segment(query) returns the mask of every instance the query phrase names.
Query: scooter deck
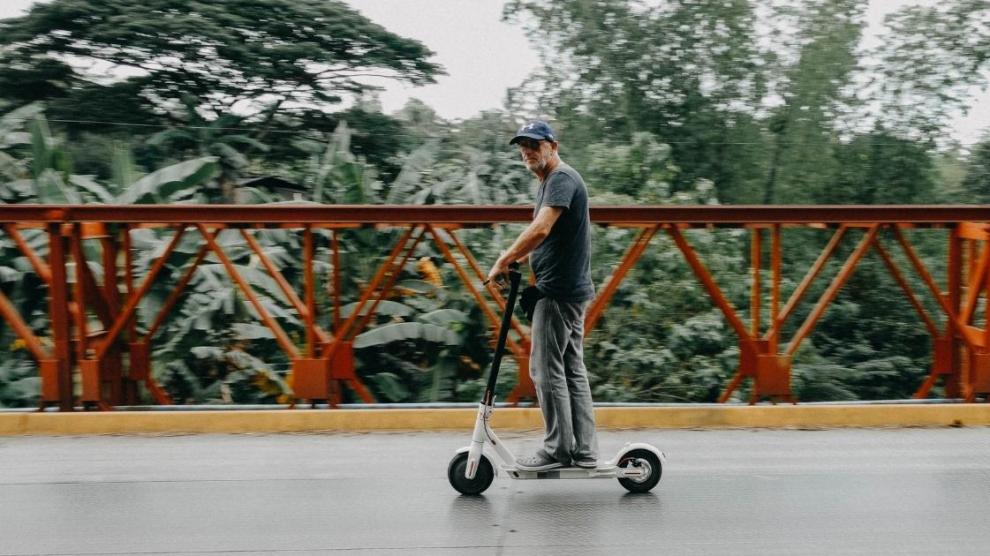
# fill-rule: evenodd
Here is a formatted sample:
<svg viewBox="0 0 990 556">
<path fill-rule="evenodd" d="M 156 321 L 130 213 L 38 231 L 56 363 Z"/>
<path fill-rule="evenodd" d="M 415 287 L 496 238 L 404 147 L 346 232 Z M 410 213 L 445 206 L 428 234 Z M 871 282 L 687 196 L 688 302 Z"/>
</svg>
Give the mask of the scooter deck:
<svg viewBox="0 0 990 556">
<path fill-rule="evenodd" d="M 500 470 L 504 472 L 509 476 L 516 479 L 577 479 L 600 478 L 617 478 L 617 466 L 602 466 L 595 468 L 583 468 L 574 466 L 562 467 L 541 471 L 522 470 L 513 466 L 501 466 Z"/>
</svg>

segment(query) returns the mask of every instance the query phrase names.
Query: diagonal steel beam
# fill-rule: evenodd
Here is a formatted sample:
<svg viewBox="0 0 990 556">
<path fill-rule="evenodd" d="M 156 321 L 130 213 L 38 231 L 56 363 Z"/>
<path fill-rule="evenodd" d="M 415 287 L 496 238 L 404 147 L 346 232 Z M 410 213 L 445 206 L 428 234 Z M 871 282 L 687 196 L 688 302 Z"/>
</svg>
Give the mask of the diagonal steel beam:
<svg viewBox="0 0 990 556">
<path fill-rule="evenodd" d="M 872 244 L 879 230 L 879 225 L 875 224 L 869 228 L 857 247 L 846 261 L 836 277 L 822 295 L 819 300 L 784 351 L 785 355 L 792 356 L 797 350 L 804 339 L 811 331 L 819 319 L 851 275 L 858 263 Z"/>
<path fill-rule="evenodd" d="M 519 324 L 515 316 L 511 314 L 510 319 L 513 329 L 519 336 L 521 340 L 517 341 L 510 337 L 506 338 L 506 344 L 516 360 L 519 368 L 518 383 L 508 397 L 508 402 L 514 404 L 523 396 L 535 396 L 535 390 L 528 372 L 528 360 L 530 352 L 530 339 Z M 452 265 L 464 285 L 475 299 L 484 314 L 491 324 L 493 331 L 497 330 L 503 319 L 496 315 L 480 292 L 471 281 L 470 277 L 458 262 L 449 248 L 434 226 L 427 224 L 427 228 L 444 257 L 446 261 Z"/>
<path fill-rule="evenodd" d="M 20 339 L 24 340 L 25 346 L 38 361 L 52 359 L 52 355 L 44 348 L 40 339 L 36 336 L 31 328 L 24 322 L 19 313 L 7 296 L 0 292 L 0 315 L 11 327 Z"/>
<path fill-rule="evenodd" d="M 100 288 L 86 260 L 81 227 L 74 225 L 72 236 L 72 253 L 76 266 L 76 281 L 82 285 L 81 296 L 78 301 L 81 305 L 83 301 L 91 307 L 106 329 L 113 323 L 113 310 L 111 304 L 107 298 L 105 289 Z"/>
<path fill-rule="evenodd" d="M 409 248 L 405 250 L 404 256 L 391 272 L 387 274 L 380 292 L 375 298 L 371 305 L 360 318 L 357 324 L 351 328 L 346 337 L 348 341 L 353 341 L 356 336 L 361 333 L 370 322 L 380 302 L 386 298 L 394 286 L 398 279 L 399 275 L 414 253 L 416 248 L 422 240 L 426 233 L 425 227 L 415 238 Z"/>
<path fill-rule="evenodd" d="M 257 295 L 246 280 L 242 277 L 231 260 L 216 241 L 214 234 L 203 224 L 199 223 L 195 225 L 215 255 L 218 257 L 227 271 L 230 278 L 236 283 L 264 323 L 273 333 L 277 342 L 289 358 L 299 358 L 298 350 L 278 323 L 268 312 L 261 303 Z"/>
<path fill-rule="evenodd" d="M 321 356 L 332 360 L 338 348 L 356 322 L 364 306 L 375 292 L 391 267 L 410 239 L 416 226 L 410 226 L 403 232 L 398 241 L 393 247 L 386 259 L 380 266 L 356 304 L 354 309 L 347 319 L 339 328 L 333 331 L 334 337 L 330 343 L 326 344 Z"/>
<path fill-rule="evenodd" d="M 483 313 L 489 321 L 493 328 L 497 328 L 501 323 L 501 319 L 491 308 L 484 297 L 472 283 L 470 277 L 460 264 L 456 260 L 453 254 L 434 226 L 427 224 L 426 227 L 446 260 L 452 265 L 463 283 L 478 303 Z M 527 338 L 518 323 L 518 319 L 513 316 L 513 329 L 525 339 Z M 514 352 L 520 349 L 517 343 L 509 337 L 508 344 Z"/>
<path fill-rule="evenodd" d="M 258 257 L 263 266 L 274 280 L 289 302 L 299 313 L 308 324 L 310 310 L 307 305 L 298 295 L 281 272 L 264 252 L 259 242 L 249 233 L 247 229 L 241 228 L 239 232 L 252 250 Z M 320 342 L 326 342 L 330 340 L 330 335 L 313 322 L 313 326 Z M 304 261 L 304 273 L 312 267 L 311 261 Z"/>
<path fill-rule="evenodd" d="M 96 347 L 93 359 L 98 360 L 102 359 L 115 341 L 120 333 L 129 322 L 134 314 L 139 303 L 151 288 L 155 279 L 166 263 L 168 259 L 175 249 L 185 232 L 186 226 L 180 226 L 160 257 L 155 261 L 141 285 L 137 290 L 130 294 L 123 308 L 104 338 L 101 344 Z"/>
<path fill-rule="evenodd" d="M 962 322 L 959 315 L 939 289 L 933 278 L 910 244 L 899 229 L 893 228 L 895 237 L 917 272 L 941 306 L 947 317 L 948 322 L 952 326 L 970 350 L 974 350 L 981 340 L 967 328 L 966 323 Z"/>
<path fill-rule="evenodd" d="M 795 309 L 813 282 L 821 272 L 829 259 L 837 248 L 847 229 L 844 224 L 838 228 L 817 259 L 810 268 L 798 286 L 794 291 L 779 314 L 775 314 L 773 325 L 765 334 L 763 338 L 775 345 L 779 339 L 780 334 L 784 324 Z"/>
<path fill-rule="evenodd" d="M 467 247 L 459 239 L 452 229 L 444 229 L 443 230 L 466 259 L 479 282 L 484 286 L 498 306 L 500 310 L 505 311 L 505 300 L 496 286 L 493 282 L 486 283 L 486 277 L 482 269 Z M 511 321 L 512 330 L 516 332 L 522 339 L 528 336 L 517 318 L 513 318 Z M 455 261 L 451 263 L 455 268 L 463 282 L 467 277 L 467 273 L 461 273 L 459 264 Z M 469 288 L 474 286 L 466 284 Z M 500 319 L 496 325 L 500 324 Z M 435 231 L 439 234 L 439 230 Z"/>
<path fill-rule="evenodd" d="M 747 340 L 753 340 L 751 335 L 731 304 L 725 297 L 708 270 L 700 260 L 693 249 L 687 242 L 675 225 L 665 227 L 697 277 L 702 283 L 717 307 L 722 311 L 729 323 L 736 332 L 740 339 Z"/>
<path fill-rule="evenodd" d="M 595 327 L 619 286 L 627 274 L 636 264 L 661 226 L 653 225 L 654 226 L 643 227 L 628 248 L 614 271 L 589 307 L 584 327 L 584 335 L 587 336 Z"/>
<path fill-rule="evenodd" d="M 159 311 L 155 319 L 144 335 L 143 342 L 150 342 L 167 317 L 178 300 L 184 292 L 186 287 L 191 280 L 199 266 L 205 258 L 209 250 L 209 245 L 205 242 L 200 248 L 189 267 L 166 299 Z"/>
<path fill-rule="evenodd" d="M 485 283 L 486 276 L 483 270 L 468 248 L 461 242 L 454 229 L 446 228 L 444 230 L 460 253 L 464 256 L 478 280 L 484 285 L 501 310 L 505 310 L 505 299 L 493 282 Z"/>
<path fill-rule="evenodd" d="M 910 285 L 891 256 L 879 241 L 879 237 L 874 239 L 873 246 L 888 269 L 894 279 L 904 292 L 909 301 L 923 321 L 931 336 L 935 339 L 940 334 L 935 323 L 918 299 Z"/>
<path fill-rule="evenodd" d="M 7 223 L 3 225 L 7 233 L 15 243 L 20 251 L 25 255 L 34 269 L 36 274 L 47 284 L 51 284 L 51 269 L 30 246 L 21 234 L 14 223 Z"/>
</svg>

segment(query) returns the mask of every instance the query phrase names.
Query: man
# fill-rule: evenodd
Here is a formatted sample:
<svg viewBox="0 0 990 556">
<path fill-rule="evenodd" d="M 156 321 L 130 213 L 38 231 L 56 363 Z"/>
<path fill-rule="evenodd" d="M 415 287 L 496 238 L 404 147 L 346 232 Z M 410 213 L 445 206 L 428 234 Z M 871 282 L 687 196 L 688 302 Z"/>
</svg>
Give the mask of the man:
<svg viewBox="0 0 990 556">
<path fill-rule="evenodd" d="M 570 465 L 596 468 L 598 451 L 591 393 L 583 358 L 583 332 L 586 304 L 593 297 L 594 289 L 590 276 L 590 222 L 587 191 L 582 177 L 559 158 L 557 138 L 550 126 L 541 120 L 524 124 L 509 143 L 518 146 L 522 160 L 541 182 L 536 196 L 533 220 L 507 251 L 502 254 L 489 272 L 488 280 L 497 279 L 507 271 L 510 264 L 530 256 L 530 263 L 536 277 L 536 287 L 542 295 L 534 309 L 531 328 L 532 342 L 530 369 L 545 422 L 544 447 L 531 457 L 519 458 L 516 463 L 520 469 L 539 471 Z"/>
</svg>

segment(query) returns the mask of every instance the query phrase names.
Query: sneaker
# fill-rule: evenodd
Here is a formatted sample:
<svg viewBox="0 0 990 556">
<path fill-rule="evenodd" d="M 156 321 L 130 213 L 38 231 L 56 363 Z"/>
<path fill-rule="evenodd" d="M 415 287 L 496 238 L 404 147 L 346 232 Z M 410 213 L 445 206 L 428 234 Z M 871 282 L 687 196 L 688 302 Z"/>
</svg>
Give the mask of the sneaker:
<svg viewBox="0 0 990 556">
<path fill-rule="evenodd" d="M 592 457 L 585 456 L 573 459 L 573 465 L 577 467 L 588 469 L 594 469 L 598 467 L 598 463 L 596 459 Z"/>
<path fill-rule="evenodd" d="M 540 450 L 534 456 L 522 458 L 517 458 L 516 462 L 516 467 L 521 470 L 528 471 L 543 471 L 563 467 L 562 463 L 556 460 L 544 451 Z"/>
</svg>

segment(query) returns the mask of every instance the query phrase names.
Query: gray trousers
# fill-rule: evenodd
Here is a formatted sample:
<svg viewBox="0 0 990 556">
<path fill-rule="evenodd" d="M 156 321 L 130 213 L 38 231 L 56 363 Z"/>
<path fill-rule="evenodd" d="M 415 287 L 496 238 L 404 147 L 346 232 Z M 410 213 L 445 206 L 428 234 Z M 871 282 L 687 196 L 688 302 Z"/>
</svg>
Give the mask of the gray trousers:
<svg viewBox="0 0 990 556">
<path fill-rule="evenodd" d="M 598 450 L 591 392 L 583 357 L 583 333 L 586 303 L 567 303 L 543 297 L 536 305 L 531 328 L 532 342 L 530 370 L 544 418 L 545 428 L 544 450 L 551 456 L 566 464 L 572 459 L 597 458 Z"/>
</svg>

